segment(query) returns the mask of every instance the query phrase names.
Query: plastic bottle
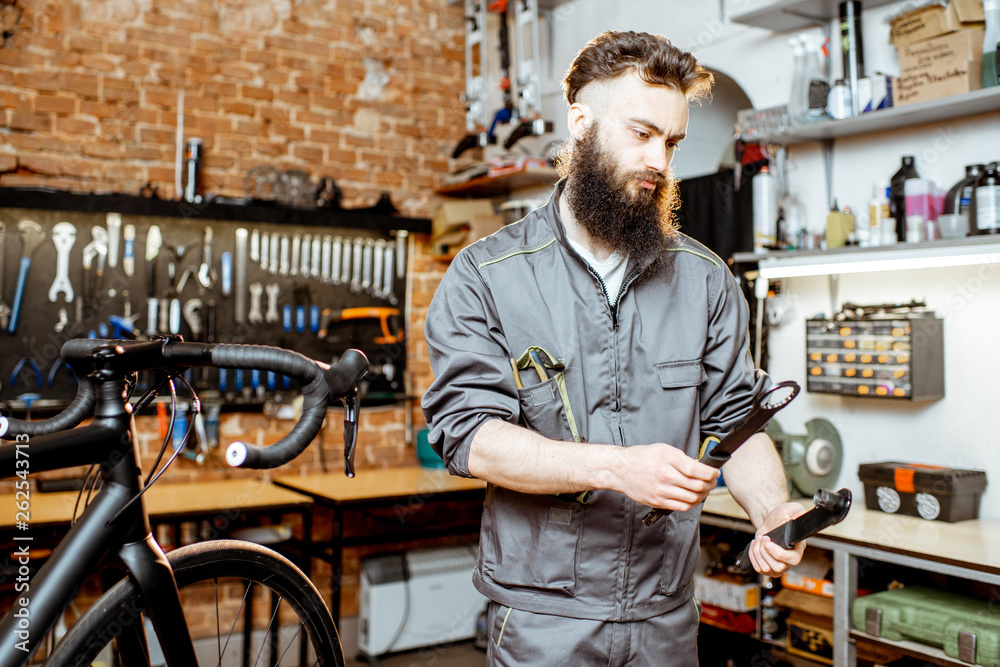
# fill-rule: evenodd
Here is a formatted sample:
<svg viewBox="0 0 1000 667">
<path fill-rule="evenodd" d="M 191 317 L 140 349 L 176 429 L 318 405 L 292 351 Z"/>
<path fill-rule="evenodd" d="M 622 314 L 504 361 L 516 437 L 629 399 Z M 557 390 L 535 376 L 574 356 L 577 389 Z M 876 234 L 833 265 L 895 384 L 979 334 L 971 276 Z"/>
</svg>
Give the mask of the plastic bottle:
<svg viewBox="0 0 1000 667">
<path fill-rule="evenodd" d="M 882 230 L 883 222 L 891 217 L 889 207 L 889 185 L 885 183 L 879 183 L 873 189 L 873 196 L 869 203 L 869 245 L 876 246 L 882 245 Z"/>
<path fill-rule="evenodd" d="M 805 69 L 805 52 L 802 37 L 791 37 L 789 42 L 793 55 L 793 75 L 788 110 L 790 123 L 799 123 L 804 119 L 808 103 L 806 92 Z"/>
<path fill-rule="evenodd" d="M 758 174 L 753 177 L 752 185 L 754 247 L 754 253 L 765 253 L 776 245 L 777 237 L 777 185 L 774 177 L 770 172 L 767 166 L 763 166 Z"/>
<path fill-rule="evenodd" d="M 995 234 L 1000 233 L 1000 174 L 998 174 L 998 162 L 991 162 L 985 168 L 983 172 L 976 181 L 975 195 L 976 219 L 976 226 L 970 229 L 970 233 L 981 234 Z"/>
<path fill-rule="evenodd" d="M 805 52 L 805 75 L 807 102 L 805 120 L 810 121 L 824 120 L 827 116 L 827 99 L 831 88 L 823 66 L 823 56 L 820 45 L 813 39 L 803 35 L 803 41 Z"/>
<path fill-rule="evenodd" d="M 906 213 L 904 184 L 906 180 L 920 177 L 915 167 L 915 158 L 911 156 L 902 156 L 900 169 L 892 177 L 890 183 L 890 214 L 896 221 L 897 241 L 906 242 Z"/>
<path fill-rule="evenodd" d="M 831 249 L 845 246 L 855 230 L 855 218 L 849 207 L 845 207 L 844 211 L 841 212 L 835 200 L 830 212 L 827 217 L 826 230 L 825 237 L 827 249 Z"/>
<path fill-rule="evenodd" d="M 964 227 L 967 233 L 970 228 L 974 229 L 976 224 L 975 217 L 974 195 L 976 181 L 986 166 L 979 164 L 965 165 L 965 175 L 956 182 L 947 192 L 943 203 L 942 218 L 946 219 L 950 216 L 955 216 L 954 222 L 955 228 Z M 942 236 L 947 235 L 942 228 Z"/>
<path fill-rule="evenodd" d="M 784 222 L 782 246 L 790 248 L 802 249 L 806 243 L 807 227 L 803 213 L 803 208 L 797 196 L 792 192 L 780 199 L 780 208 Z"/>
<path fill-rule="evenodd" d="M 1000 0 L 983 0 L 983 6 L 985 21 L 985 28 L 982 52 L 982 87 L 985 88 L 998 85 L 998 55 L 1000 44 Z"/>
</svg>

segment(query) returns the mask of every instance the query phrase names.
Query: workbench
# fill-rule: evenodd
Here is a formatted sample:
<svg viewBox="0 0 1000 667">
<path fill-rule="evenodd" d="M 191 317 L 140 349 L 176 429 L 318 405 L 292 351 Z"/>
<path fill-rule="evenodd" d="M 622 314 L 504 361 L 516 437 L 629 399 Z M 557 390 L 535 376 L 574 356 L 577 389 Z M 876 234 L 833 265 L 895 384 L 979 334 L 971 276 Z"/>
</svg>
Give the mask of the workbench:
<svg viewBox="0 0 1000 667">
<path fill-rule="evenodd" d="M 856 497 L 847 518 L 806 541 L 810 548 L 820 548 L 832 552 L 834 575 L 834 667 L 853 667 L 857 662 L 854 639 L 861 638 L 898 649 L 906 654 L 938 664 L 958 667 L 970 664 L 950 658 L 934 647 L 912 642 L 894 642 L 852 629 L 850 610 L 857 593 L 858 559 L 862 558 L 996 585 L 1000 583 L 1000 521 L 973 520 L 951 523 L 867 510 L 862 497 Z M 701 518 L 703 524 L 754 533 L 746 514 L 726 490 L 712 493 L 706 501 Z M 799 501 L 809 508 L 812 501 Z"/>
<path fill-rule="evenodd" d="M 303 527 L 300 547 L 295 550 L 305 555 L 311 551 L 309 527 L 312 521 L 312 499 L 254 478 L 247 478 L 177 484 L 160 483 L 153 486 L 143 495 L 154 531 L 161 526 L 170 526 L 178 539 L 182 534 L 181 525 L 188 522 L 210 529 L 206 535 L 201 529 L 192 534 L 190 541 L 225 537 L 230 528 L 244 526 L 249 518 L 274 517 L 289 514 L 300 515 Z M 54 546 L 74 517 L 82 513 L 84 500 L 76 507 L 80 494 L 77 490 L 45 493 L 33 489 L 30 496 L 30 510 L 29 532 L 45 532 L 48 538 L 34 542 L 40 549 L 43 543 Z M 17 497 L 12 493 L 0 494 L 0 534 L 9 534 L 16 527 Z M 309 558 L 300 558 L 300 566 L 308 571 Z M 167 549 L 173 545 L 160 545 Z"/>
<path fill-rule="evenodd" d="M 274 477 L 276 485 L 310 497 L 319 505 L 333 511 L 332 529 L 328 539 L 313 541 L 331 564 L 331 608 L 335 621 L 339 623 L 341 573 L 344 547 L 392 543 L 448 535 L 478 535 L 481 515 L 481 504 L 485 497 L 486 483 L 480 480 L 452 476 L 444 469 L 428 469 L 414 466 L 374 470 L 359 470 L 355 478 L 347 478 L 340 472 L 326 474 L 297 476 L 289 475 Z M 477 521 L 452 523 L 426 522 L 434 506 L 460 500 L 472 500 L 480 503 Z M 345 534 L 345 519 L 350 512 L 362 514 L 379 508 L 390 508 L 391 512 L 383 518 L 393 523 L 388 531 Z"/>
</svg>

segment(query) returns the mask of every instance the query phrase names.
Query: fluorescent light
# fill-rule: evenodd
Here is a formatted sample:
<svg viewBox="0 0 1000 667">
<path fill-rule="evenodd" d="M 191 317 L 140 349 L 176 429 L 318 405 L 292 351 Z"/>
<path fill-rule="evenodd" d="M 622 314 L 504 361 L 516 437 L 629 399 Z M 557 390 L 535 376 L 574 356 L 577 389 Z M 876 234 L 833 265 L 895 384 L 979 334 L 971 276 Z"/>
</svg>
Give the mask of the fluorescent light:
<svg viewBox="0 0 1000 667">
<path fill-rule="evenodd" d="M 833 254 L 812 254 L 804 256 L 765 257 L 759 261 L 760 278 L 771 279 L 899 270 L 907 270 L 993 264 L 1000 263 L 1000 242 L 963 245 L 896 247 L 881 249 L 865 249 Z"/>
</svg>

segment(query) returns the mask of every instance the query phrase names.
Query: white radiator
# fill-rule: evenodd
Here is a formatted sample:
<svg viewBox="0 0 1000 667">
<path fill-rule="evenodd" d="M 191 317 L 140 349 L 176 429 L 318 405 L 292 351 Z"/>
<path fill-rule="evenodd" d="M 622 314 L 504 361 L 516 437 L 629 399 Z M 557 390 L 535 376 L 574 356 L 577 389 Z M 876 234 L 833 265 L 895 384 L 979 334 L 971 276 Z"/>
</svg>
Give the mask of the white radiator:
<svg viewBox="0 0 1000 667">
<path fill-rule="evenodd" d="M 375 556 L 363 559 L 361 571 L 361 592 L 358 642 L 360 653 L 370 656 L 474 638 L 477 618 L 486 606 L 488 600 L 473 587 L 471 579 L 477 556 L 477 546 L 472 545 L 408 551 L 404 553 Z"/>
</svg>

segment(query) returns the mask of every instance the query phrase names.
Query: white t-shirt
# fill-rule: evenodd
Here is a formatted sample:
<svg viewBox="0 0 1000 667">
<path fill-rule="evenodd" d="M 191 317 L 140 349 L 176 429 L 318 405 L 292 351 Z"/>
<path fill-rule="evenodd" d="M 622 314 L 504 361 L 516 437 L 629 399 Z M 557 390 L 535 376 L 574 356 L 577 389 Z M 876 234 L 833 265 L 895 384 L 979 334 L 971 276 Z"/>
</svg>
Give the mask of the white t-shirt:
<svg viewBox="0 0 1000 667">
<path fill-rule="evenodd" d="M 604 261 L 600 261 L 582 245 L 572 239 L 568 239 L 571 245 L 592 268 L 600 275 L 606 286 L 609 303 L 612 307 L 616 304 L 618 293 L 625 275 L 628 256 L 614 253 L 608 256 Z"/>
</svg>

